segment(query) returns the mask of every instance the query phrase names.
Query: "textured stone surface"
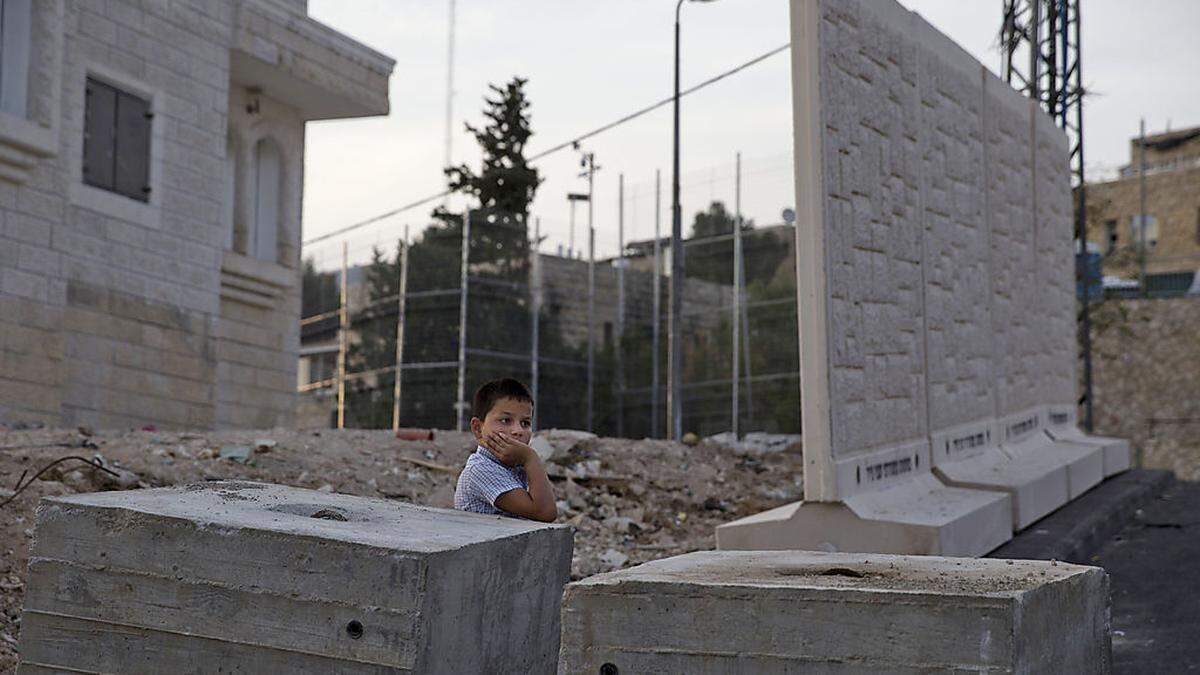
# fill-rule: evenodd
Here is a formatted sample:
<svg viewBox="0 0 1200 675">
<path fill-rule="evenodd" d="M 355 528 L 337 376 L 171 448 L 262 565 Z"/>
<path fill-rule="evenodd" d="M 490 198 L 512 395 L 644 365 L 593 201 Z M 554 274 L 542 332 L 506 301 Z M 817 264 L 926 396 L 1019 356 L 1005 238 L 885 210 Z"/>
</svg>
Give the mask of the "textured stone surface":
<svg viewBox="0 0 1200 675">
<path fill-rule="evenodd" d="M 386 112 L 389 60 L 304 16 L 251 0 L 160 2 L 52 2 L 36 2 L 28 120 L 51 140 L 20 179 L 4 169 L 13 154 L 6 149 L 0 165 L 0 423 L 32 419 L 66 426 L 143 427 L 277 426 L 292 422 L 298 345 L 300 212 L 306 111 L 278 99 L 300 91 L 324 93 L 321 102 L 356 98 L 360 115 Z M 149 200 L 145 203 L 83 184 L 85 82 L 90 76 L 150 101 Z M 272 137 L 283 149 L 278 257 L 249 262 L 275 285 L 240 279 L 267 292 L 254 304 L 231 300 L 223 259 L 242 249 L 254 199 L 253 149 L 259 139 Z M 257 113 L 245 112 L 251 97 L 245 90 L 285 71 L 294 79 L 284 88 L 274 78 L 255 98 Z M 287 62 L 260 61 L 253 83 L 233 66 L 239 52 L 243 63 L 270 54 Z M 237 41 L 244 33 L 254 36 L 253 48 Z M 292 9 L 299 11 L 305 2 L 290 0 Z M 238 47 L 257 50 L 251 58 Z"/>
<path fill-rule="evenodd" d="M 1181 480 L 1200 481 L 1200 340 L 1200 298 L 1172 298 L 1147 300 L 1107 300 L 1093 310 L 1095 428 L 1098 435 L 1130 439 L 1136 466 L 1171 469 Z"/>
<path fill-rule="evenodd" d="M 926 130 L 923 146 L 925 303 L 930 433 L 992 416 L 995 404 L 990 307 L 991 280 L 989 238 L 984 191 L 986 171 L 982 126 L 983 82 L 977 69 L 961 69 L 971 61 L 961 55 L 953 65 L 928 54 L 921 68 L 921 109 Z"/>
<path fill-rule="evenodd" d="M 201 661 L 206 670 L 236 672 L 392 672 L 396 669 L 424 672 L 552 672 L 557 654 L 561 590 L 568 578 L 573 541 L 569 528 L 258 483 L 214 482 L 176 488 L 93 494 L 47 500 L 39 509 L 20 644 L 24 667 L 109 672 L 167 672 L 192 669 Z"/>
<path fill-rule="evenodd" d="M 762 551 L 756 552 L 700 552 L 652 562 L 624 571 L 598 575 L 568 586 L 563 601 L 563 647 L 559 667 L 560 673 L 603 672 L 606 662 L 617 667 L 609 672 L 766 673 L 805 672 L 846 673 L 912 673 L 938 671 L 1014 673 L 1049 672 L 1108 673 L 1111 669 L 1107 576 L 1100 568 L 1032 561 Z"/>
<path fill-rule="evenodd" d="M 825 324 L 808 327 L 826 332 L 828 441 L 806 444 L 806 450 L 840 458 L 925 439 L 947 429 L 1018 413 L 1039 405 L 1072 401 L 1075 362 L 1069 178 L 1065 137 L 1048 117 L 921 18 L 892 2 L 863 3 L 856 0 L 811 0 L 818 14 L 821 169 L 818 196 L 823 202 Z M 804 390 L 820 396 L 823 383 L 809 381 Z"/>
<path fill-rule="evenodd" d="M 1038 297 L 1041 301 L 1039 316 L 1039 354 L 1038 375 L 1040 404 L 1070 404 L 1074 401 L 1077 376 L 1077 348 L 1074 267 L 1069 261 L 1074 261 L 1072 212 L 1068 150 L 1065 137 L 1048 116 L 1034 113 L 1036 252 L 1038 288 Z"/>
<path fill-rule="evenodd" d="M 1037 405 L 1039 388 L 1035 380 L 1037 360 L 1040 349 L 1037 317 L 1040 309 L 1033 220 L 1032 154 L 1030 136 L 1030 102 L 1017 96 L 1002 82 L 990 79 L 985 83 L 988 180 L 987 204 L 990 217 L 992 273 L 992 321 L 997 402 L 995 415 L 1002 416 L 1016 413 Z"/>
<path fill-rule="evenodd" d="M 1200 136 L 1193 136 L 1196 128 L 1147 135 L 1145 188 L 1147 213 L 1156 220 L 1157 238 L 1153 227 L 1147 230 L 1146 273 L 1193 273 L 1200 268 L 1200 239 L 1197 235 L 1197 219 L 1200 212 Z M 1119 176 L 1105 182 L 1093 182 L 1098 177 L 1093 172 L 1086 191 L 1088 240 L 1103 254 L 1103 272 L 1133 280 L 1139 275 L 1139 239 L 1133 227 L 1134 219 L 1141 210 L 1141 179 L 1139 172 L 1142 161 L 1139 138 L 1130 138 L 1128 163 L 1121 168 Z"/>
<path fill-rule="evenodd" d="M 914 45 L 901 38 L 901 28 L 885 25 L 882 18 L 849 2 L 821 2 L 821 99 L 828 304 L 829 392 L 834 457 L 922 437 L 927 432 L 925 409 L 925 359 L 923 329 L 920 109 L 916 77 L 919 56 Z"/>
</svg>

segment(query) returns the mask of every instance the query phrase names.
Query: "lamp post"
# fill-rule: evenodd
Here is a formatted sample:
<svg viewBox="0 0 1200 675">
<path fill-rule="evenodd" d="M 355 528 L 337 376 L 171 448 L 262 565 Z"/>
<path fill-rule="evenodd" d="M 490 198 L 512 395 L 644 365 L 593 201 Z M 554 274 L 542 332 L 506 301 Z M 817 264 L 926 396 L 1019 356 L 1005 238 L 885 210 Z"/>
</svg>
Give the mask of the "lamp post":
<svg viewBox="0 0 1200 675">
<path fill-rule="evenodd" d="M 674 87 L 673 108 L 673 155 L 671 269 L 670 302 L 668 321 L 668 408 L 670 417 L 669 434 L 671 439 L 680 440 L 682 436 L 682 355 L 681 324 L 683 277 L 683 254 L 681 212 L 679 199 L 680 191 L 680 13 L 684 0 L 678 0 L 675 15 Z M 690 0 L 694 2 L 711 2 L 714 0 Z"/>
</svg>

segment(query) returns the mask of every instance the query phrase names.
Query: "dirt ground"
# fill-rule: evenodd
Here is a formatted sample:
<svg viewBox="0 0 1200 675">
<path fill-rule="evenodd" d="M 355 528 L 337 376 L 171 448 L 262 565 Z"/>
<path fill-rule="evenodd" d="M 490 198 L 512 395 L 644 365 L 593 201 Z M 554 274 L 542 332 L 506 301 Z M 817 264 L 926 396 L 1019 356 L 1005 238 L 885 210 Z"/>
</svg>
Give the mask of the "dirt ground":
<svg viewBox="0 0 1200 675">
<path fill-rule="evenodd" d="M 96 457 L 122 475 L 118 479 L 73 459 L 53 467 L 0 510 L 0 673 L 15 670 L 28 549 L 33 533 L 37 503 L 42 497 L 104 490 L 155 487 L 219 479 L 246 479 L 451 508 L 457 472 L 474 445 L 468 433 L 437 432 L 433 441 L 401 441 L 384 431 L 305 431 L 289 430 L 206 432 L 40 430 L 0 431 L 0 503 L 9 498 L 22 474 L 33 475 L 54 460 L 69 456 Z M 654 559 L 714 547 L 714 526 L 801 498 L 802 460 L 798 446 L 776 454 L 740 455 L 725 447 L 703 443 L 692 448 L 675 442 L 599 438 L 584 441 L 548 464 L 560 508 L 559 521 L 576 527 L 573 579 Z M 221 455 L 246 453 L 247 464 Z"/>
</svg>

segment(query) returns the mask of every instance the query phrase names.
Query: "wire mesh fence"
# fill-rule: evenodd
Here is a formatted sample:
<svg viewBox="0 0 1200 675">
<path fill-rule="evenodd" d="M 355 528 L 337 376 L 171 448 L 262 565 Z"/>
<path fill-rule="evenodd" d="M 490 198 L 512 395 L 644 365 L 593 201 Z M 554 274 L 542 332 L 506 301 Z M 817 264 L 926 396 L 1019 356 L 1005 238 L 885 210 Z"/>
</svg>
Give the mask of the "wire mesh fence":
<svg viewBox="0 0 1200 675">
<path fill-rule="evenodd" d="M 349 280 L 344 332 L 337 306 L 308 303 L 313 312 L 302 320 L 301 389 L 311 424 L 337 423 L 337 389 L 343 386 L 342 413 L 344 426 L 464 428 L 470 418 L 469 397 L 481 382 L 508 375 L 529 384 L 535 395 L 536 424 L 542 428 L 577 428 L 615 437 L 665 437 L 667 433 L 670 236 L 626 241 L 626 213 L 645 222 L 648 210 L 661 233 L 661 198 L 650 208 L 645 193 L 626 196 L 622 181 L 618 255 L 598 260 L 590 246 L 583 255 L 555 255 L 538 251 L 538 226 L 517 215 L 484 210 L 428 227 L 406 245 L 401 241 L 391 252 L 376 248 L 370 265 L 341 273 Z M 726 209 L 720 195 L 695 221 L 692 237 L 684 241 L 683 310 L 678 327 L 683 342 L 682 427 L 703 436 L 726 431 L 800 432 L 794 236 L 790 222 L 758 227 Z M 337 368 L 340 331 L 346 334 L 344 373 Z M 333 285 L 314 274 L 309 284 Z M 592 242 L 585 222 L 583 241 Z"/>
</svg>

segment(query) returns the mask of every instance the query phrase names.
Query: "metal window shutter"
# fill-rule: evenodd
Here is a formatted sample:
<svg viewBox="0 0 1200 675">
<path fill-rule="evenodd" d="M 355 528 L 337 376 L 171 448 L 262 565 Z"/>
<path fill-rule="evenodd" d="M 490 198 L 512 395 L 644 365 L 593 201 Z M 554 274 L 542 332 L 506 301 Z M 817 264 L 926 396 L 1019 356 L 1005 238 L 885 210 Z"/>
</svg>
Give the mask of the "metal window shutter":
<svg viewBox="0 0 1200 675">
<path fill-rule="evenodd" d="M 0 0 L 0 12 L 2 12 L 2 26 L 0 30 L 0 90 L 0 110 L 21 118 L 27 116 L 27 86 L 30 56 L 32 4 L 30 0 Z"/>
<path fill-rule="evenodd" d="M 110 190 L 113 189 L 114 167 L 116 96 L 117 92 L 111 87 L 90 79 L 86 83 L 83 162 L 83 179 L 86 184 Z"/>
<path fill-rule="evenodd" d="M 145 100 L 120 91 L 117 95 L 116 116 L 116 152 L 115 191 L 119 193 L 140 201 L 148 201 L 150 193 L 149 180 L 150 135 L 151 121 L 149 102 Z"/>
</svg>

